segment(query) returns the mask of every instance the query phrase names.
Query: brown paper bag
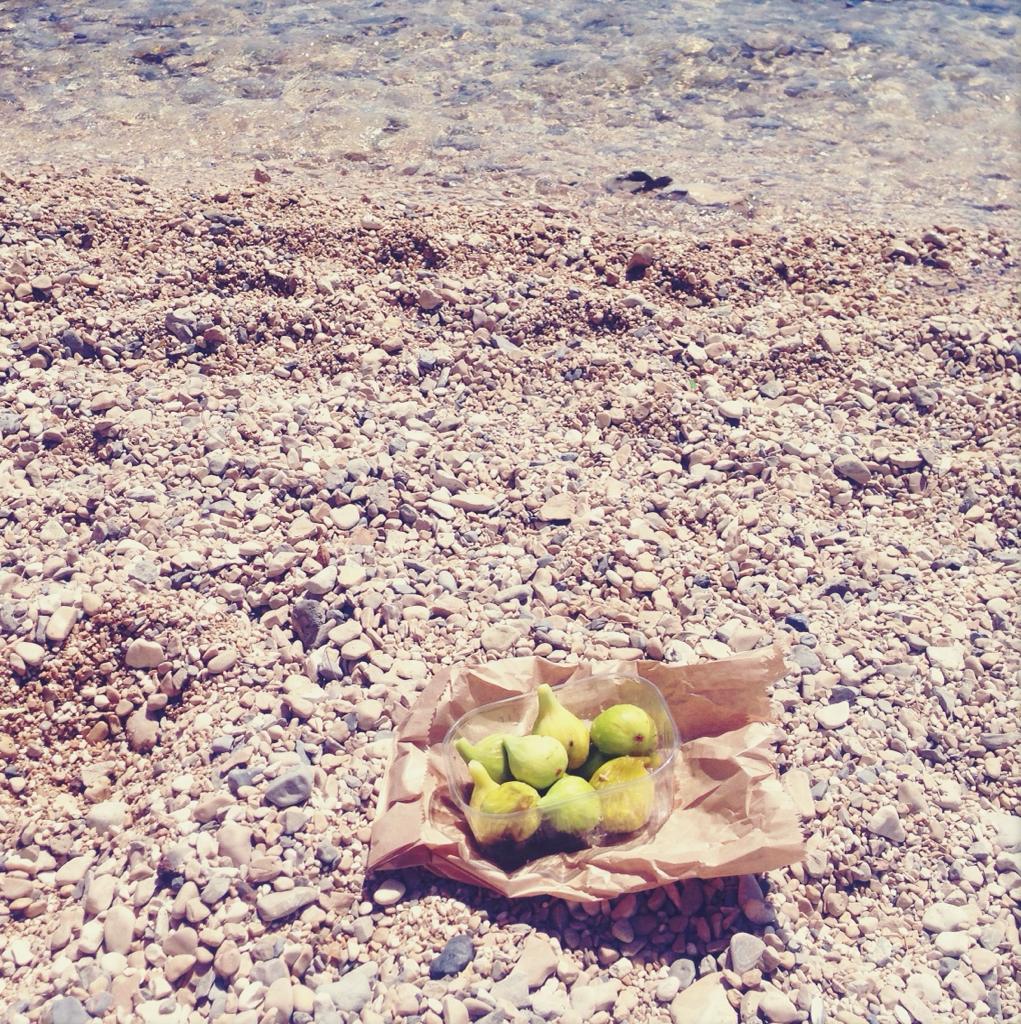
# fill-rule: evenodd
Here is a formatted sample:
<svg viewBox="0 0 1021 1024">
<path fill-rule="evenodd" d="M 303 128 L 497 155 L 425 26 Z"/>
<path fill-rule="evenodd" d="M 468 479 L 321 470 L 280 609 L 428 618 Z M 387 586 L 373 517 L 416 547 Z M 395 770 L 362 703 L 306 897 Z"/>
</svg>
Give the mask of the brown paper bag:
<svg viewBox="0 0 1021 1024">
<path fill-rule="evenodd" d="M 691 877 L 703 878 L 762 872 L 802 859 L 803 845 L 797 812 L 777 778 L 772 755 L 774 732 L 767 688 L 785 673 L 783 657 L 778 647 L 724 660 L 682 667 L 647 661 L 562 666 L 532 656 L 438 671 L 398 729 L 393 756 L 384 778 L 371 837 L 368 870 L 423 866 L 442 876 L 486 887 L 509 897 L 552 895 L 571 901 L 593 902 Z M 676 770 L 675 810 L 655 835 L 604 847 L 540 857 L 507 874 L 474 846 L 467 822 L 448 799 L 442 743 L 451 725 L 465 712 L 480 705 L 533 690 L 541 683 L 557 685 L 577 675 L 604 674 L 642 675 L 659 687 L 684 737 Z"/>
</svg>

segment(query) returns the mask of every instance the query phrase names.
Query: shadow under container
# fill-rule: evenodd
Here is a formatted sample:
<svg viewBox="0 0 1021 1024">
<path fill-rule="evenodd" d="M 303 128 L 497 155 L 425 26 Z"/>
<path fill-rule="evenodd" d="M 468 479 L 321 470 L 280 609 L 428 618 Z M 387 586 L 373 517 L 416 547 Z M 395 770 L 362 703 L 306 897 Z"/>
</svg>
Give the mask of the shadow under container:
<svg viewBox="0 0 1021 1024">
<path fill-rule="evenodd" d="M 507 838 L 477 846 L 487 858 L 509 869 L 546 854 L 584 850 L 588 847 L 638 843 L 653 836 L 673 810 L 676 768 L 681 738 L 670 711 L 656 686 L 642 677 L 606 674 L 572 679 L 552 689 L 559 703 L 579 718 L 591 722 L 604 710 L 618 704 L 633 704 L 648 713 L 657 728 L 657 742 L 643 777 L 598 789 L 601 812 L 598 825 L 579 834 L 559 830 L 554 822 L 572 818 L 571 811 L 577 806 L 579 820 L 591 815 L 582 804 L 593 800 L 591 793 L 561 801 L 552 806 L 502 814 L 486 813 L 469 808 L 472 784 L 467 765 L 454 746 L 462 737 L 473 745 L 491 734 L 530 735 L 539 709 L 535 691 L 480 706 L 466 713 L 451 727 L 443 743 L 449 798 L 474 835 L 532 834 L 523 843 Z M 626 831 L 621 828 L 640 818 L 640 824 Z"/>
</svg>

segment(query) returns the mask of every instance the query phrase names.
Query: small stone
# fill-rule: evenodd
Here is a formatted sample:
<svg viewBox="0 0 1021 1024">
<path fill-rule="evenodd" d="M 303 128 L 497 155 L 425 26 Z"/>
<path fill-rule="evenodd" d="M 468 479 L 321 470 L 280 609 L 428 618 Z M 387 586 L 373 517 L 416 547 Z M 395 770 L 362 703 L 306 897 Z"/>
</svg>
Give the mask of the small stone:
<svg viewBox="0 0 1021 1024">
<path fill-rule="evenodd" d="M 464 491 L 453 495 L 449 500 L 449 504 L 457 508 L 467 511 L 479 513 L 491 511 L 497 506 L 499 499 L 495 496 L 481 491 Z"/>
<path fill-rule="evenodd" d="M 318 890 L 310 886 L 300 886 L 293 889 L 262 894 L 257 898 L 256 907 L 260 917 L 266 923 L 286 918 L 317 901 L 319 895 Z"/>
<path fill-rule="evenodd" d="M 774 1024 L 793 1024 L 801 1019 L 801 1014 L 788 997 L 773 986 L 767 986 L 759 1001 L 759 1011 L 766 1019 Z"/>
<path fill-rule="evenodd" d="M 264 791 L 264 800 L 280 809 L 303 804 L 308 800 L 312 792 L 313 780 L 313 771 L 309 768 L 298 768 L 287 772 L 273 780 Z"/>
<path fill-rule="evenodd" d="M 544 502 L 538 512 L 538 518 L 544 522 L 570 522 L 576 514 L 576 501 L 574 495 L 567 493 L 561 493 L 551 497 Z"/>
<path fill-rule="evenodd" d="M 499 623 L 489 627 L 482 632 L 480 640 L 483 649 L 490 652 L 501 653 L 507 651 L 515 645 L 522 635 L 521 631 L 518 627 L 505 623 Z"/>
<path fill-rule="evenodd" d="M 760 961 L 766 948 L 765 943 L 757 936 L 742 932 L 737 932 L 731 937 L 729 950 L 730 954 L 730 968 L 737 973 L 742 974 L 759 966 Z"/>
<path fill-rule="evenodd" d="M 846 701 L 840 701 L 833 704 L 829 704 L 817 709 L 815 715 L 818 722 L 824 729 L 837 729 L 846 725 L 850 718 L 850 704 Z"/>
<path fill-rule="evenodd" d="M 373 901 L 378 905 L 384 907 L 393 906 L 404 897 L 406 890 L 405 884 L 395 878 L 390 878 L 377 887 L 373 895 Z"/>
<path fill-rule="evenodd" d="M 91 1018 L 84 1006 L 78 999 L 67 996 L 53 1000 L 48 1009 L 50 1024 L 89 1024 Z"/>
<path fill-rule="evenodd" d="M 133 940 L 135 925 L 135 918 L 130 908 L 123 904 L 119 904 L 112 907 L 107 913 L 103 928 L 103 940 L 106 951 L 127 954 L 130 950 Z"/>
<path fill-rule="evenodd" d="M 460 935 L 452 938 L 447 942 L 440 953 L 430 964 L 429 975 L 434 980 L 456 974 L 463 970 L 473 959 L 475 955 L 475 947 L 470 937 L 466 935 Z"/>
<path fill-rule="evenodd" d="M 871 472 L 861 460 L 851 455 L 842 455 L 833 461 L 833 469 L 837 474 L 862 486 L 868 484 L 872 476 Z"/>
<path fill-rule="evenodd" d="M 147 715 L 144 706 L 135 711 L 128 719 L 125 728 L 129 744 L 132 750 L 143 753 L 151 751 L 156 745 L 159 734 L 159 722 Z"/>
<path fill-rule="evenodd" d="M 929 646 L 926 650 L 927 657 L 931 665 L 946 671 L 962 671 L 965 666 L 963 651 L 959 647 L 951 646 Z"/>
<path fill-rule="evenodd" d="M 322 987 L 333 1003 L 335 1009 L 343 1013 L 359 1013 L 372 997 L 372 983 L 378 971 L 376 963 L 366 963 L 347 972 L 337 981 Z"/>
<path fill-rule="evenodd" d="M 13 649 L 15 654 L 30 668 L 37 668 L 42 662 L 46 653 L 45 648 L 40 645 L 33 642 L 23 641 L 15 644 Z"/>
<path fill-rule="evenodd" d="M 127 818 L 128 810 L 127 804 L 121 801 L 106 801 L 96 804 L 87 811 L 85 817 L 86 824 L 91 828 L 102 834 L 116 831 L 122 828 Z"/>
<path fill-rule="evenodd" d="M 746 412 L 746 408 L 745 403 L 739 400 L 728 400 L 720 403 L 719 407 L 721 415 L 726 419 L 736 421 L 740 421 Z"/>
<path fill-rule="evenodd" d="M 227 821 L 222 825 L 217 834 L 218 850 L 219 856 L 228 858 L 236 866 L 247 865 L 251 861 L 252 845 L 252 836 L 251 829 L 234 821 Z"/>
<path fill-rule="evenodd" d="M 869 831 L 888 839 L 893 842 L 900 843 L 904 842 L 906 838 L 906 833 L 895 807 L 891 806 L 883 806 L 869 818 L 867 826 Z"/>
<path fill-rule="evenodd" d="M 420 308 L 425 311 L 432 311 L 441 305 L 443 301 L 442 297 L 430 288 L 426 287 L 420 290 L 417 300 Z"/>
<path fill-rule="evenodd" d="M 317 644 L 317 639 L 325 622 L 325 608 L 322 602 L 308 599 L 299 599 L 292 607 L 290 620 L 292 629 L 306 650 L 312 650 Z"/>
<path fill-rule="evenodd" d="M 680 984 L 680 991 L 688 988 L 695 980 L 697 972 L 694 962 L 690 959 L 685 958 L 681 958 L 674 961 L 669 968 L 669 975 L 677 979 Z"/>
<path fill-rule="evenodd" d="M 649 571 L 642 570 L 635 573 L 632 582 L 632 589 L 637 593 L 652 593 L 660 586 L 659 581 L 656 575 Z"/>
<path fill-rule="evenodd" d="M 922 923 L 925 930 L 931 932 L 942 932 L 968 928 L 972 927 L 977 922 L 978 910 L 973 906 L 957 906 L 944 902 L 937 902 L 927 907 L 923 915 Z"/>
<path fill-rule="evenodd" d="M 53 613 L 47 624 L 45 634 L 48 641 L 58 646 L 63 645 L 73 629 L 78 614 L 75 608 L 67 606 L 61 606 Z"/>
<path fill-rule="evenodd" d="M 129 668 L 150 669 L 158 667 L 165 659 L 164 650 L 159 643 L 142 639 L 135 639 L 129 644 L 126 654 L 126 663 Z"/>
<path fill-rule="evenodd" d="M 715 973 L 703 977 L 678 994 L 670 1005 L 672 1024 L 737 1024 L 738 1020 L 737 1012 L 728 1000 L 721 973 Z"/>
</svg>

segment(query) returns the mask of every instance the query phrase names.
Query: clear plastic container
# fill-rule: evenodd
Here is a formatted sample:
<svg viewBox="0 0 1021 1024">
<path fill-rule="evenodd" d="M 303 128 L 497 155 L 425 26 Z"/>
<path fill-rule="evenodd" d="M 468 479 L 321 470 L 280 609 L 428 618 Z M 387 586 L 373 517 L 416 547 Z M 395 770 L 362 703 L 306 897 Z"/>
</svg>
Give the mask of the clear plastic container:
<svg viewBox="0 0 1021 1024">
<path fill-rule="evenodd" d="M 457 813 L 469 823 L 473 836 L 503 836 L 495 841 L 476 844 L 487 858 L 510 867 L 546 854 L 635 841 L 654 834 L 673 809 L 675 774 L 680 738 L 674 718 L 656 686 L 640 676 L 596 675 L 571 680 L 553 689 L 559 702 L 579 718 L 591 721 L 602 711 L 616 704 L 634 704 L 647 712 L 657 726 L 657 746 L 649 756 L 646 776 L 598 790 L 601 811 L 597 825 L 581 833 L 562 831 L 556 824 L 570 818 L 573 805 L 581 812 L 573 817 L 584 820 L 583 801 L 591 808 L 591 794 L 560 801 L 550 807 L 499 814 L 484 813 L 469 807 L 473 787 L 468 767 L 454 745 L 463 738 L 473 745 L 493 733 L 529 735 L 538 713 L 538 695 L 533 692 L 480 706 L 463 715 L 451 728 L 443 741 L 449 800 Z M 507 836 L 532 833 L 522 842 Z M 641 823 L 627 830 L 635 820 Z"/>
</svg>

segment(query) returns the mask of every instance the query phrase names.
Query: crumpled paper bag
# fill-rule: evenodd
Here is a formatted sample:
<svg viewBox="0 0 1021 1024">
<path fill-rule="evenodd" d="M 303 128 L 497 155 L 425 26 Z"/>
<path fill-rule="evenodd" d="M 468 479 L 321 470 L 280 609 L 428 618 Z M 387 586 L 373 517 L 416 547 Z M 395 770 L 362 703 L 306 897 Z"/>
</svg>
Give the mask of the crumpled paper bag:
<svg viewBox="0 0 1021 1024">
<path fill-rule="evenodd" d="M 565 667 L 533 656 L 439 670 L 397 730 L 394 752 L 384 777 L 371 837 L 368 871 L 421 866 L 453 880 L 480 885 L 509 897 L 554 896 L 576 902 L 594 902 L 692 877 L 704 878 L 764 872 L 798 861 L 804 854 L 798 813 L 776 775 L 772 751 L 775 732 L 766 689 L 785 673 L 782 651 L 775 647 L 720 661 L 678 667 L 653 661 L 588 663 Z M 487 860 L 473 843 L 468 823 L 448 799 L 442 744 L 450 726 L 465 712 L 480 705 L 536 689 L 541 682 L 556 686 L 577 675 L 642 675 L 657 685 L 672 711 L 684 740 L 678 760 L 674 811 L 654 836 L 535 859 L 509 873 Z"/>
</svg>

